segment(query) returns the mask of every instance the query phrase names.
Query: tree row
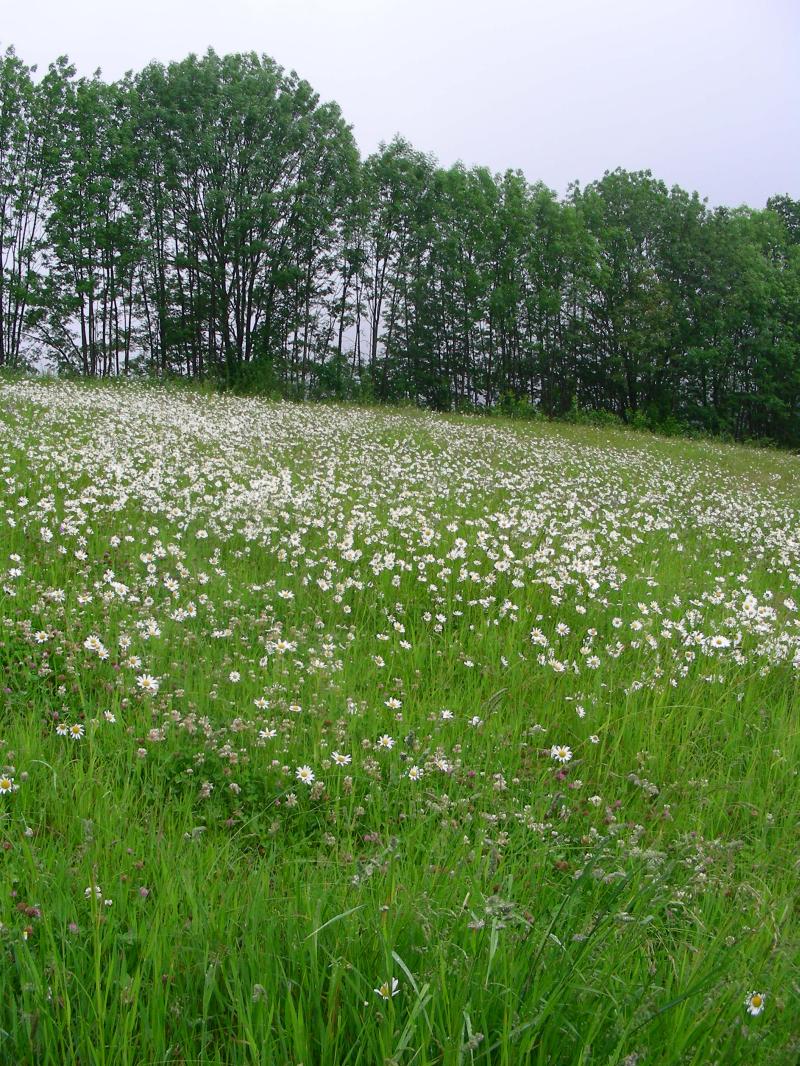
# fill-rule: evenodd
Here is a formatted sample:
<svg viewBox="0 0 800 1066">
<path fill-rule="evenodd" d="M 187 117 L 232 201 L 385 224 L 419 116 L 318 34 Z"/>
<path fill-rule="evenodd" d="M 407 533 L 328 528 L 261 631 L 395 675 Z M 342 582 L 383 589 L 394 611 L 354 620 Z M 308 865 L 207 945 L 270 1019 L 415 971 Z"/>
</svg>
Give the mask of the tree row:
<svg viewBox="0 0 800 1066">
<path fill-rule="evenodd" d="M 63 57 L 40 76 L 9 50 L 0 61 L 0 366 L 47 366 L 82 375 L 175 374 L 298 397 L 323 396 L 417 403 L 445 410 L 494 408 L 545 413 L 607 412 L 630 422 L 800 443 L 800 201 L 776 195 L 763 210 L 710 208 L 699 196 L 640 172 L 612 171 L 584 187 L 574 183 L 563 198 L 515 170 L 496 176 L 485 168 L 443 167 L 399 137 L 363 161 L 338 106 L 321 102 L 308 83 L 257 55 L 205 56 L 147 68 L 113 83 L 79 76 Z"/>
</svg>

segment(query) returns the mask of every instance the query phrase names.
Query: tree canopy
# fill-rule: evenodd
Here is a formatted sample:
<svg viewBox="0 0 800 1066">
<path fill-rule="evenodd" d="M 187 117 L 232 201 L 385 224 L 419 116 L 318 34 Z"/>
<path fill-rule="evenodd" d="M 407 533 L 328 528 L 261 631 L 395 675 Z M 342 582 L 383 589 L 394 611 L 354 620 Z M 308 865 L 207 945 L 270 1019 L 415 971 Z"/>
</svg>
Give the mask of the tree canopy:
<svg viewBox="0 0 800 1066">
<path fill-rule="evenodd" d="M 41 77 L 10 49 L 0 57 L 0 366 L 47 365 L 80 375 L 176 374 L 299 397 L 333 396 L 416 403 L 444 410 L 506 407 L 558 416 L 574 411 L 606 412 L 628 422 L 800 444 L 800 201 L 776 194 L 763 209 L 710 207 L 697 194 L 663 184 L 649 172 L 614 171 L 561 197 L 515 170 L 496 176 L 483 167 L 443 166 L 399 137 L 363 161 L 338 106 L 322 102 L 309 84 L 263 55 L 208 53 L 165 65 L 155 63 L 114 83 L 83 77 L 62 57 Z"/>
</svg>

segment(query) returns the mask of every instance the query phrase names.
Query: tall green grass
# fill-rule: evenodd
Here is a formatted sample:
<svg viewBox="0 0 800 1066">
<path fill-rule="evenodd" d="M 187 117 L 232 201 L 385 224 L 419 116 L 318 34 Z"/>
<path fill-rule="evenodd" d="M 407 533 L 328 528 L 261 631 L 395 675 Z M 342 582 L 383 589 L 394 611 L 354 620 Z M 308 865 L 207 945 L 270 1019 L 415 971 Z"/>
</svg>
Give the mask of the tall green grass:
<svg viewBox="0 0 800 1066">
<path fill-rule="evenodd" d="M 794 457 L 578 427 L 483 425 L 469 419 L 276 405 L 147 389 L 107 390 L 21 381 L 0 388 L 0 767 L 16 788 L 0 796 L 0 1063 L 141 1066 L 160 1063 L 452 1066 L 467 1064 L 793 1064 L 800 1053 L 797 678 L 800 486 Z M 750 992 L 766 993 L 763 1012 L 751 1017 L 744 1002 Z M 83 726 L 80 738 L 58 735 L 59 723 Z M 159 692 L 147 695 L 135 679 L 155 676 Z M 551 746 L 570 745 L 572 760 L 559 764 Z M 306 765 L 316 778 L 306 786 L 295 773 Z M 85 645 L 96 635 L 108 658 Z M 763 613 L 749 618 L 748 593 Z"/>
</svg>

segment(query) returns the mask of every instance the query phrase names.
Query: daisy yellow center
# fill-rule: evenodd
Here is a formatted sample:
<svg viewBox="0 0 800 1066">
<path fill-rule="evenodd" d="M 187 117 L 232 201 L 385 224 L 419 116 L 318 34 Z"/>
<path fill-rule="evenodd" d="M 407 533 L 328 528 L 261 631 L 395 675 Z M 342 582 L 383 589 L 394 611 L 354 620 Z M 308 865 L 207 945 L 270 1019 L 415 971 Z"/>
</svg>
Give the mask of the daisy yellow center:
<svg viewBox="0 0 800 1066">
<path fill-rule="evenodd" d="M 753 1006 L 757 1008 L 761 1006 L 762 1002 L 762 996 L 758 994 L 752 996 L 751 1002 Z"/>
</svg>

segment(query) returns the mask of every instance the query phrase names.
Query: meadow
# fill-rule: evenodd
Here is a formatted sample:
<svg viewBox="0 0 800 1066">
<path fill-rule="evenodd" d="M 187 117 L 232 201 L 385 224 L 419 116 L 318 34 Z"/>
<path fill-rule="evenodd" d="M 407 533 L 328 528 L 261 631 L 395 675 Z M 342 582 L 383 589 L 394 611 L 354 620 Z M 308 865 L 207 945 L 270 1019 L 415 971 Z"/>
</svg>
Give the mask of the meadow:
<svg viewBox="0 0 800 1066">
<path fill-rule="evenodd" d="M 800 465 L 796 455 L 608 430 L 210 396 L 155 387 L 18 380 L 0 385 L 0 1063 L 111 1066 L 202 1063 L 349 1066 L 796 1064 L 800 1055 L 799 815 Z"/>
</svg>

